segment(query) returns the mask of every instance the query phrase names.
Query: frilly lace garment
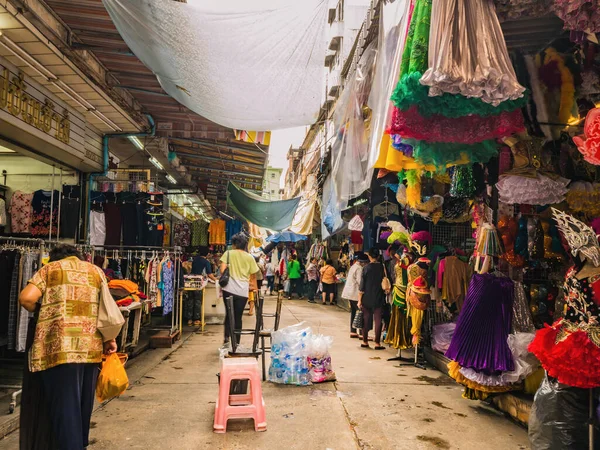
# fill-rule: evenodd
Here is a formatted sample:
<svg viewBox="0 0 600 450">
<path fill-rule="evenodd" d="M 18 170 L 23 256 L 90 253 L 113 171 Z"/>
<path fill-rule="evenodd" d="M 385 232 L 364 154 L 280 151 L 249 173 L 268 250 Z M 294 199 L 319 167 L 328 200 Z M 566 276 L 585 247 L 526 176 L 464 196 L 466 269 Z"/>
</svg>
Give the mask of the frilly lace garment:
<svg viewBox="0 0 600 450">
<path fill-rule="evenodd" d="M 555 14 L 565 22 L 564 28 L 568 30 L 592 33 L 596 33 L 600 32 L 600 6 L 597 0 L 555 0 L 554 8 Z"/>
<path fill-rule="evenodd" d="M 552 8 L 553 0 L 495 0 L 497 14 L 500 21 L 513 20 L 526 17 L 541 17 L 551 14 Z"/>
<path fill-rule="evenodd" d="M 549 164 L 543 160 L 540 145 L 535 141 L 521 141 L 514 143 L 511 148 L 514 156 L 514 168 L 501 176 L 500 181 L 496 184 L 499 194 L 499 199 L 502 203 L 513 204 L 546 205 L 559 203 L 564 200 L 570 180 L 561 177 L 548 171 L 543 171 Z"/>
<path fill-rule="evenodd" d="M 577 279 L 576 271 L 573 267 L 567 274 L 564 286 L 567 311 L 564 318 L 559 320 L 552 325 L 538 331 L 534 340 L 528 349 L 537 356 L 545 369 L 551 377 L 557 378 L 559 382 L 570 386 L 582 388 L 594 388 L 600 386 L 600 325 L 598 319 L 600 312 L 600 273 L 585 279 Z"/>
<path fill-rule="evenodd" d="M 516 100 L 522 98 L 525 90 L 518 82 L 510 60 L 502 31 L 492 2 L 485 0 L 447 0 L 440 2 L 434 2 L 432 10 L 429 55 L 429 67 L 420 80 L 423 85 L 429 86 L 429 96 L 439 96 L 445 93 L 462 95 L 466 97 L 480 98 L 484 102 L 496 106 L 507 100 Z"/>
<path fill-rule="evenodd" d="M 573 137 L 573 141 L 577 145 L 578 149 L 584 157 L 585 161 L 593 165 L 600 165 L 600 108 L 594 108 L 587 113 L 584 129 L 585 136 L 577 136 Z"/>
<path fill-rule="evenodd" d="M 420 115 L 418 108 L 416 105 L 405 111 L 394 109 L 390 134 L 430 142 L 438 142 L 472 144 L 487 140 L 505 137 L 523 131 L 525 128 L 523 116 L 520 110 L 516 110 L 509 112 L 503 112 L 496 116 L 480 116 L 474 115 L 457 118 L 448 118 L 443 115 L 436 114 L 426 118 Z"/>
</svg>

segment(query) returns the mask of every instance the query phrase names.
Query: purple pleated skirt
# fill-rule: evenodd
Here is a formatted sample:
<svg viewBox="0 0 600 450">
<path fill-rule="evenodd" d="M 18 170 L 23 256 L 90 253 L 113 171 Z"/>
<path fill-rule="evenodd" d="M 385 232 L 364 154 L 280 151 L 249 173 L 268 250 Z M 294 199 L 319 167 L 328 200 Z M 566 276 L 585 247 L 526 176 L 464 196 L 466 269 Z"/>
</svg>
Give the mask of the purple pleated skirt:
<svg viewBox="0 0 600 450">
<path fill-rule="evenodd" d="M 511 330 L 514 294 L 514 286 L 513 281 L 505 277 L 499 277 L 489 274 L 474 274 L 471 280 L 462 310 L 458 318 L 456 328 L 450 345 L 446 353 L 447 357 L 457 362 L 463 367 L 470 368 L 490 374 L 500 371 L 514 371 L 514 363 L 511 351 L 507 342 L 507 337 Z"/>
</svg>

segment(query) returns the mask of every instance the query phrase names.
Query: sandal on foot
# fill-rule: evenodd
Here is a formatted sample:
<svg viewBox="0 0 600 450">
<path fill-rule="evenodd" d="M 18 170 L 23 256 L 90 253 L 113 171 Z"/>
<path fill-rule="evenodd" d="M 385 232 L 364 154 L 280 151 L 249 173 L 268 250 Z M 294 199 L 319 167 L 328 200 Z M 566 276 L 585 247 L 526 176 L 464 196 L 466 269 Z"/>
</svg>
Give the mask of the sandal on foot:
<svg viewBox="0 0 600 450">
<path fill-rule="evenodd" d="M 373 348 L 376 350 L 385 350 L 385 347 L 380 345 L 376 346 Z"/>
<path fill-rule="evenodd" d="M 356 333 L 351 333 L 350 336 L 350 338 L 358 338 L 358 334 Z"/>
<path fill-rule="evenodd" d="M 363 344 L 365 343 L 361 344 L 361 348 L 369 348 L 371 347 L 367 344 Z"/>
</svg>

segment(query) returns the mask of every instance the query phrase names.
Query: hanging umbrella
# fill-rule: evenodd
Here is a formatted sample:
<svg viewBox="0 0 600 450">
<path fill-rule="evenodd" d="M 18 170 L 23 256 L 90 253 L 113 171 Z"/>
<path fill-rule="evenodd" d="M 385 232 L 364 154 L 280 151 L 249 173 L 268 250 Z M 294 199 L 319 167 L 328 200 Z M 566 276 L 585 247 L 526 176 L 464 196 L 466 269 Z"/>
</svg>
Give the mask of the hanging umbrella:
<svg viewBox="0 0 600 450">
<path fill-rule="evenodd" d="M 296 242 L 305 240 L 309 237 L 297 234 L 290 231 L 283 231 L 278 233 L 277 233 L 267 237 L 266 240 L 268 242 L 272 242 L 276 243 L 283 242 Z"/>
</svg>

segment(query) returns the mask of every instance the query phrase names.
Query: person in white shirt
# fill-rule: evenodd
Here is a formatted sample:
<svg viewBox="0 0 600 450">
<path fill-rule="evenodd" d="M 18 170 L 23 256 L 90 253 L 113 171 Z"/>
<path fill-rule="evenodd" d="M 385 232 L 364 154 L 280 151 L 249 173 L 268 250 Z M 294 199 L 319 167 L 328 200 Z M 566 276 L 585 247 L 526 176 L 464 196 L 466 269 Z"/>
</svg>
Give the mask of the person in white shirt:
<svg viewBox="0 0 600 450">
<path fill-rule="evenodd" d="M 358 254 L 355 254 L 355 260 L 348 272 L 346 282 L 341 297 L 349 301 L 351 308 L 351 312 L 350 327 L 351 331 L 350 338 L 359 338 L 358 330 L 353 327 L 354 319 L 358 310 L 359 289 L 362 276 L 362 272 L 363 268 L 369 261 L 366 255 L 362 253 Z"/>
</svg>

